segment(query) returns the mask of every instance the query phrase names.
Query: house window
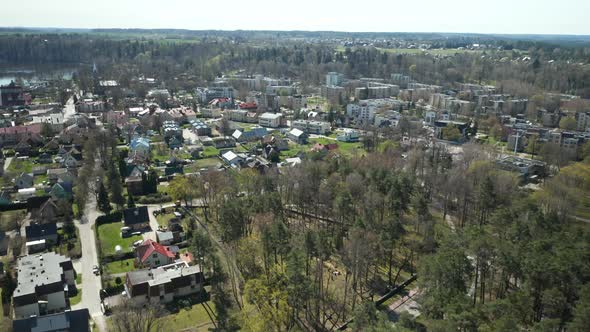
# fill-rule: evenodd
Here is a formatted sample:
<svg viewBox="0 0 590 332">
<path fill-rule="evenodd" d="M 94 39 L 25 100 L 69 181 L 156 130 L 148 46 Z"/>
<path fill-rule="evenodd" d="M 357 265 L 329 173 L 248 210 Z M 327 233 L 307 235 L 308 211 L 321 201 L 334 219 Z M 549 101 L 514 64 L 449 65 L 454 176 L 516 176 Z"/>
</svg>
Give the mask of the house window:
<svg viewBox="0 0 590 332">
<path fill-rule="evenodd" d="M 159 265 L 160 263 L 159 259 L 158 261 L 157 259 L 155 262 L 156 265 Z"/>
<path fill-rule="evenodd" d="M 191 289 L 195 289 L 195 285 L 191 285 Z"/>
<path fill-rule="evenodd" d="M 153 258 L 157 258 L 157 254 L 153 254 L 152 256 Z"/>
<path fill-rule="evenodd" d="M 159 299 L 160 297 L 160 300 L 164 299 L 164 295 L 160 295 Z"/>
</svg>

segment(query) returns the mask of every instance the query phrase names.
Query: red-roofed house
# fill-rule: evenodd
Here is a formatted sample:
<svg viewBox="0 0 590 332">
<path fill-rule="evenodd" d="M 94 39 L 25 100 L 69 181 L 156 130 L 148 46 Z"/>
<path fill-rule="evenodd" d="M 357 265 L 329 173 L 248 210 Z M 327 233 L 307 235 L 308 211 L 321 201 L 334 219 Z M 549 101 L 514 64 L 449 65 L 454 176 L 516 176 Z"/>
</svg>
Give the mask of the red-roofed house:
<svg viewBox="0 0 590 332">
<path fill-rule="evenodd" d="M 0 128 L 0 146 L 14 145 L 23 140 L 39 135 L 41 131 L 41 123 L 36 123 L 38 124 L 34 124 L 23 126 L 16 126 L 10 127 Z"/>
<path fill-rule="evenodd" d="M 249 102 L 247 103 L 243 103 L 239 104 L 239 108 L 242 109 L 246 110 L 253 109 L 257 109 L 258 107 L 258 105 L 254 102 Z"/>
<path fill-rule="evenodd" d="M 164 246 L 150 239 L 147 239 L 139 246 L 135 249 L 136 259 L 139 265 L 146 267 L 154 268 L 157 267 L 173 263 L 175 261 L 176 255 L 168 246 Z"/>
</svg>

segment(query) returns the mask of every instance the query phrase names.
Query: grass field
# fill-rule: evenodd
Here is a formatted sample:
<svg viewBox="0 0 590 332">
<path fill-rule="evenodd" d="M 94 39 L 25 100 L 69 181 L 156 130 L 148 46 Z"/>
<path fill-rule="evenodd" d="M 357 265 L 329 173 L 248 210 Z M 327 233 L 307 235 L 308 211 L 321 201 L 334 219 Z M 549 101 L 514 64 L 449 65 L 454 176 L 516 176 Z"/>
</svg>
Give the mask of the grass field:
<svg viewBox="0 0 590 332">
<path fill-rule="evenodd" d="M 124 273 L 135 270 L 134 261 L 132 257 L 131 259 L 127 259 L 118 261 L 111 262 L 107 264 L 106 265 L 107 272 L 110 274 L 115 274 Z"/>
<path fill-rule="evenodd" d="M 174 214 L 172 213 L 167 213 L 165 214 L 161 214 L 156 217 L 157 221 L 160 226 L 168 226 L 168 222 L 173 218 L 174 218 Z"/>
<path fill-rule="evenodd" d="M 14 172 L 19 173 L 23 172 L 28 173 L 32 172 L 32 169 L 34 165 L 32 161 L 29 159 L 23 159 L 13 158 L 13 159 L 9 166 L 7 170 L 9 172 Z"/>
<path fill-rule="evenodd" d="M 358 152 L 363 152 L 362 148 L 362 144 L 359 142 L 352 143 L 346 142 L 342 142 L 326 138 L 309 138 L 309 143 L 306 147 L 310 150 L 314 144 L 318 143 L 326 145 L 327 144 L 334 144 L 334 143 L 338 145 L 338 151 L 345 155 L 351 155 Z"/>
<path fill-rule="evenodd" d="M 116 222 L 98 226 L 98 234 L 101 244 L 102 255 L 113 255 L 115 252 L 115 246 L 120 244 L 123 252 L 128 252 L 132 250 L 132 245 L 134 241 L 142 240 L 142 235 L 133 236 L 126 238 L 121 238 L 120 231 L 123 224 Z"/>
<path fill-rule="evenodd" d="M 192 330 L 201 331 L 206 331 L 210 328 L 215 327 L 210 317 L 205 308 L 206 305 L 214 311 L 215 309 L 212 302 L 210 301 L 203 304 L 201 303 L 192 305 L 190 308 L 183 308 L 177 313 L 165 316 L 160 321 L 160 326 L 165 328 L 166 331 L 180 331 L 189 328 Z"/>
</svg>

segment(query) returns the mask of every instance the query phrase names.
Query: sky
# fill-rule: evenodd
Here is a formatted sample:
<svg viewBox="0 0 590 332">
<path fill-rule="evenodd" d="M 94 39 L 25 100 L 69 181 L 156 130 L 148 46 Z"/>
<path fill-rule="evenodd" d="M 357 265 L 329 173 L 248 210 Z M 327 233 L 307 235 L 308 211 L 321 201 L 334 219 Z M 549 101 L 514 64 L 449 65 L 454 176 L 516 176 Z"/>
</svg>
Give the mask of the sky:
<svg viewBox="0 0 590 332">
<path fill-rule="evenodd" d="M 561 0 L 557 1 L 541 0 L 439 0 L 293 0 L 289 1 L 253 0 L 84 0 L 34 0 L 14 1 L 2 0 L 0 15 L 0 26 L 7 27 L 111 28 L 171 28 L 201 30 L 209 29 L 222 30 L 291 30 L 381 32 L 445 32 L 523 34 L 567 34 L 590 35 L 590 0 Z"/>
</svg>

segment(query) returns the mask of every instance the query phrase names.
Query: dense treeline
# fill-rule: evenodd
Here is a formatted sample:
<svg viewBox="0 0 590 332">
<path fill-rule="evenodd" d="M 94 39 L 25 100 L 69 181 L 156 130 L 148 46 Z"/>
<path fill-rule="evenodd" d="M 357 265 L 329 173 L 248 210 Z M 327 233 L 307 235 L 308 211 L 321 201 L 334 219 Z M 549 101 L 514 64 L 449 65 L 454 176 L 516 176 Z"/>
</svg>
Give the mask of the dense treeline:
<svg viewBox="0 0 590 332">
<path fill-rule="evenodd" d="M 463 330 L 557 330 L 565 328 L 581 332 L 588 315 L 588 290 L 590 279 L 590 232 L 587 225 L 577 222 L 570 217 L 580 203 L 575 197 L 588 197 L 590 164 L 582 162 L 567 167 L 541 191 L 533 194 L 521 187 L 515 175 L 494 168 L 492 152 L 475 145 L 466 145 L 463 159 L 453 160 L 444 147 L 411 149 L 405 159 L 393 145 L 386 144 L 380 151 L 348 159 L 334 156 L 322 161 L 310 161 L 281 173 L 261 175 L 252 171 L 207 173 L 199 177 L 176 178 L 171 184 L 171 195 L 187 201 L 199 197 L 207 207 L 201 215 L 223 244 L 228 269 L 227 295 L 232 299 L 227 304 L 232 322 L 247 330 L 289 330 L 296 326 L 308 330 L 330 330 L 354 316 L 354 330 L 376 330 L 387 325 L 381 315 L 373 315 L 367 303 L 417 271 L 423 317 L 416 322 L 403 320 L 397 327 L 426 326 L 434 331 Z"/>
<path fill-rule="evenodd" d="M 543 44 L 535 44 L 524 51 L 510 50 L 488 50 L 484 52 L 458 52 L 447 56 L 428 54 L 401 54 L 370 47 L 356 47 L 335 51 L 334 45 L 327 43 L 310 43 L 286 41 L 279 46 L 261 42 L 238 43 L 222 38 L 208 38 L 183 40 L 151 39 L 142 38 L 118 39 L 97 34 L 51 34 L 29 35 L 9 34 L 0 37 L 0 59 L 8 63 L 29 64 L 72 63 L 98 64 L 109 70 L 100 74 L 115 76 L 128 75 L 123 81 L 129 81 L 131 74 L 156 75 L 174 88 L 178 75 L 193 75 L 200 80 L 210 80 L 225 72 L 242 69 L 249 73 L 263 73 L 267 75 L 293 77 L 313 86 L 323 82 L 323 75 L 328 71 L 340 71 L 350 78 L 371 77 L 389 78 L 391 73 L 398 72 L 410 75 L 417 81 L 450 87 L 455 82 L 491 83 L 499 86 L 507 92 L 520 96 L 529 96 L 539 91 L 552 91 L 590 96 L 590 52 L 588 48 L 547 47 Z M 530 57 L 529 61 L 522 61 L 524 56 Z"/>
</svg>

